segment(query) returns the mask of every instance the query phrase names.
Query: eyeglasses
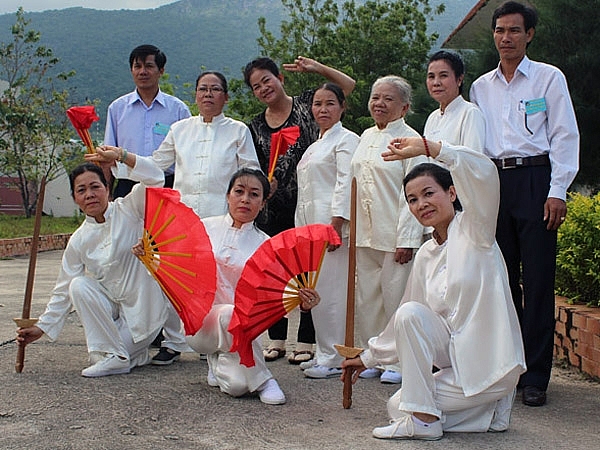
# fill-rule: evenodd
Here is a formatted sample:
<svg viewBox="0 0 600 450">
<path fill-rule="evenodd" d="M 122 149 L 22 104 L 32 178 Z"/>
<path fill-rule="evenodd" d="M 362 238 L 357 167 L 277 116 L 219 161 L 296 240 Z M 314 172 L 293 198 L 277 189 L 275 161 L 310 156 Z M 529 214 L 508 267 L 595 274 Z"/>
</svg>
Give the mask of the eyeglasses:
<svg viewBox="0 0 600 450">
<path fill-rule="evenodd" d="M 196 92 L 203 95 L 210 91 L 212 93 L 218 94 L 224 92 L 224 88 L 220 86 L 216 85 L 214 86 L 199 86 L 196 90 Z"/>
</svg>

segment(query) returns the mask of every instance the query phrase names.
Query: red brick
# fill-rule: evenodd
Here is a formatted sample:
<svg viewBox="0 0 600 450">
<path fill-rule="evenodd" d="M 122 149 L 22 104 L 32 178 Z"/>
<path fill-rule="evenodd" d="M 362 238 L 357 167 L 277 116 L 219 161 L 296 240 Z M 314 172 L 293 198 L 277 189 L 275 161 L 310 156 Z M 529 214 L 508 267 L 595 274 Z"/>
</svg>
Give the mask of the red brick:
<svg viewBox="0 0 600 450">
<path fill-rule="evenodd" d="M 578 331 L 578 341 L 587 345 L 593 345 L 593 335 L 584 328 L 580 328 Z"/>
<path fill-rule="evenodd" d="M 558 319 L 557 320 L 565 324 L 568 318 L 567 311 L 564 307 L 560 307 L 557 316 Z"/>
<path fill-rule="evenodd" d="M 586 373 L 593 376 L 600 376 L 600 364 L 586 358 L 582 358 L 581 361 L 581 370 Z"/>
<path fill-rule="evenodd" d="M 555 325 L 555 334 L 557 334 L 560 336 L 566 336 L 566 327 L 564 323 L 559 321 L 557 321 Z"/>
<path fill-rule="evenodd" d="M 583 359 L 584 358 L 588 359 L 593 360 L 593 354 L 592 349 L 594 348 L 584 343 L 579 343 L 576 350 L 577 354 Z"/>
<path fill-rule="evenodd" d="M 596 348 L 600 349 L 600 335 L 598 335 L 594 334 L 592 337 L 592 345 Z"/>
<path fill-rule="evenodd" d="M 577 354 L 573 352 L 569 352 L 568 359 L 570 364 L 575 367 L 577 368 L 581 368 L 581 359 Z"/>
<path fill-rule="evenodd" d="M 567 350 L 565 351 L 570 352 L 574 351 L 574 344 L 572 340 L 567 337 L 563 341 L 563 347 Z"/>
<path fill-rule="evenodd" d="M 568 333 L 569 338 L 575 342 L 579 340 L 580 332 L 577 328 L 571 328 Z"/>
<path fill-rule="evenodd" d="M 592 360 L 595 362 L 600 364 L 600 349 L 592 347 L 591 348 L 592 356 Z"/>
<path fill-rule="evenodd" d="M 586 329 L 586 326 L 587 318 L 584 314 L 578 313 L 574 313 L 576 314 L 573 314 L 572 322 L 574 327 L 582 329 Z"/>
<path fill-rule="evenodd" d="M 587 326 L 588 331 L 596 335 L 600 335 L 600 316 L 595 315 L 593 316 L 588 317 Z"/>
</svg>

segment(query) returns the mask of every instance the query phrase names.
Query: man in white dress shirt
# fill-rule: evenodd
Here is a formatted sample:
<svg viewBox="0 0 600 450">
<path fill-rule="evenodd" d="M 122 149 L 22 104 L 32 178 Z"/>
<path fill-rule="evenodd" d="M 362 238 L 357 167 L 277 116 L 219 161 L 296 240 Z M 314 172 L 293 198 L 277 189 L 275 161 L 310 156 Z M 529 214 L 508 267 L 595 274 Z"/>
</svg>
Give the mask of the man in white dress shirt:
<svg viewBox="0 0 600 450">
<path fill-rule="evenodd" d="M 555 67 L 528 59 L 526 49 L 533 38 L 537 21 L 537 12 L 529 7 L 513 1 L 502 4 L 495 10 L 492 21 L 493 36 L 500 58 L 498 67 L 475 81 L 471 88 L 470 99 L 482 110 L 486 120 L 486 136 L 484 153 L 492 159 L 498 167 L 501 194 L 496 237 L 507 265 L 512 296 L 520 320 L 526 354 L 527 372 L 521 376 L 520 385 L 523 389 L 523 403 L 530 406 L 542 406 L 545 402 L 552 364 L 554 328 L 554 290 L 557 232 L 567 213 L 566 193 L 578 170 L 579 136 L 575 115 L 564 75 Z"/>
</svg>

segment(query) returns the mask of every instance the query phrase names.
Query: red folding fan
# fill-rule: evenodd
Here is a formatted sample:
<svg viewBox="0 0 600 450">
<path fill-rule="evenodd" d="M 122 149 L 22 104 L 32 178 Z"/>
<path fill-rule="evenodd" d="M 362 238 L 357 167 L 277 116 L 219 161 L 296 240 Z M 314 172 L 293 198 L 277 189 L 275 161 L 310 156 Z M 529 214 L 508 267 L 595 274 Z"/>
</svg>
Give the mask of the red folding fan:
<svg viewBox="0 0 600 450">
<path fill-rule="evenodd" d="M 287 313 L 300 304 L 298 292 L 303 287 L 314 288 L 317 283 L 322 261 L 329 244 L 341 245 L 341 240 L 332 226 L 323 224 L 313 224 L 284 231 L 264 242 L 247 261 L 236 288 L 234 311 L 229 329 L 233 336 L 231 351 L 238 351 L 241 363 L 249 367 L 254 366 L 252 351 L 252 341 Z"/>
<path fill-rule="evenodd" d="M 216 290 L 216 264 L 210 240 L 203 223 L 193 210 L 180 201 L 180 195 L 178 191 L 166 188 L 146 188 L 146 204 L 143 242 L 145 255 L 140 258 L 161 287 L 173 305 L 183 322 L 186 335 L 194 335 L 202 325 L 204 318 L 212 307 Z"/>
</svg>

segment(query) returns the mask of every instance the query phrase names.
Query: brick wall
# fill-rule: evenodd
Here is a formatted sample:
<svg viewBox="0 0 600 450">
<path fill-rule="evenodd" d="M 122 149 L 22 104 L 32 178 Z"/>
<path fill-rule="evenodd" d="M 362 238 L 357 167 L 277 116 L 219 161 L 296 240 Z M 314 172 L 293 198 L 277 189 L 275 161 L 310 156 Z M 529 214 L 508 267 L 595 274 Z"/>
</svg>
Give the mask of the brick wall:
<svg viewBox="0 0 600 450">
<path fill-rule="evenodd" d="M 577 305 L 569 305 L 564 298 L 557 297 L 556 304 L 556 324 L 554 342 L 554 354 L 556 359 L 565 361 L 570 365 L 593 377 L 600 378 L 600 308 L 594 308 Z"/>
<path fill-rule="evenodd" d="M 4 239 L 0 239 L 0 258 L 5 258 L 30 254 L 30 250 L 32 237 L 24 237 L 26 238 Z M 61 250 L 65 248 L 71 234 L 57 234 L 53 235 L 44 235 L 39 237 L 38 246 L 38 251 Z"/>
</svg>

